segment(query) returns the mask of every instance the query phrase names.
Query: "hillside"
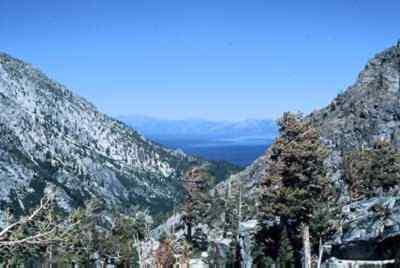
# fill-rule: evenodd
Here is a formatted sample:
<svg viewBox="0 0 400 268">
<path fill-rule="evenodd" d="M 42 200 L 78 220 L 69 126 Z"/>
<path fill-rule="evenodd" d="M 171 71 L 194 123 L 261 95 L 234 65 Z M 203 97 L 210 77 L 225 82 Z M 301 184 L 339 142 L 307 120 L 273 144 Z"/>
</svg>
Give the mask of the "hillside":
<svg viewBox="0 0 400 268">
<path fill-rule="evenodd" d="M 219 163 L 217 165 L 164 148 L 149 141 L 126 125 L 99 112 L 92 104 L 77 96 L 30 65 L 25 63 L 6 54 L 0 54 L 0 134 L 2 138 L 0 142 L 0 202 L 2 210 L 11 203 L 16 212 L 22 213 L 31 208 L 52 185 L 56 187 L 59 205 L 66 210 L 81 205 L 88 199 L 97 198 L 103 201 L 110 207 L 127 209 L 136 206 L 150 208 L 152 212 L 156 213 L 172 207 L 175 199 L 179 200 L 182 194 L 182 175 L 189 166 L 206 164 L 212 172 L 218 172 L 219 178 L 226 178 L 235 167 Z"/>
<path fill-rule="evenodd" d="M 400 46 L 396 45 L 378 54 L 368 62 L 365 68 L 359 75 L 355 83 L 336 97 L 330 105 L 307 116 L 306 120 L 312 122 L 313 126 L 318 129 L 326 146 L 329 148 L 330 152 L 327 163 L 330 173 L 330 180 L 342 187 L 342 198 L 347 194 L 341 167 L 343 155 L 352 150 L 364 148 L 371 148 L 375 142 L 381 139 L 389 139 L 395 147 L 400 148 Z M 264 163 L 269 151 L 265 155 L 259 158 L 245 171 L 235 176 L 251 182 L 251 186 L 259 181 L 264 172 L 268 170 Z"/>
<path fill-rule="evenodd" d="M 328 177 L 331 183 L 337 191 L 337 206 L 343 209 L 340 218 L 342 228 L 329 242 L 332 246 L 331 256 L 346 259 L 378 260 L 395 258 L 397 247 L 392 245 L 400 238 L 400 203 L 398 197 L 399 191 L 398 187 L 385 194 L 379 189 L 374 189 L 371 198 L 365 198 L 355 201 L 349 200 L 349 191 L 343 169 L 343 159 L 347 153 L 354 150 L 372 148 L 375 142 L 384 139 L 390 141 L 393 146 L 400 148 L 400 43 L 378 54 L 370 60 L 354 84 L 338 96 L 328 107 L 312 113 L 306 118 L 320 133 L 323 142 L 328 149 L 329 155 L 325 163 L 328 170 Z M 242 243 L 247 250 L 244 255 L 251 263 L 250 251 L 255 224 L 256 205 L 260 180 L 268 171 L 267 160 L 270 155 L 269 150 L 244 171 L 234 176 L 229 180 L 221 183 L 213 191 L 216 200 L 237 194 L 237 184 L 241 185 L 243 193 L 242 199 L 243 205 L 247 209 L 243 212 L 241 225 Z M 220 230 L 204 231 L 223 248 L 228 246 L 220 236 L 223 224 L 223 216 L 215 219 L 209 224 Z M 383 208 L 386 216 L 382 216 L 377 208 Z M 230 213 L 222 209 L 219 214 Z"/>
</svg>

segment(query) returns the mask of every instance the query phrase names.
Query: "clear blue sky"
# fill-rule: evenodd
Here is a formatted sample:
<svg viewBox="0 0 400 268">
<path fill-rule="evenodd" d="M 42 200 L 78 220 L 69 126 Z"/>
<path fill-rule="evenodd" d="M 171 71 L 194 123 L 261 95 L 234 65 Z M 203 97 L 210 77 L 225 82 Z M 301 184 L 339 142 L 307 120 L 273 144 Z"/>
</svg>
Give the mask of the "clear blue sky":
<svg viewBox="0 0 400 268">
<path fill-rule="evenodd" d="M 400 37 L 399 16 L 400 0 L 334 0 L 330 1 L 314 0 L 307 1 L 235 0 L 72 0 L 65 1 L 45 0 L 0 0 L 0 50 L 26 60 L 94 103 L 103 111 L 111 115 L 128 114 L 142 114 L 172 118 L 201 117 L 215 119 L 228 119 L 276 117 L 286 110 L 297 110 L 308 112 L 325 105 L 340 91 L 352 83 L 368 59 L 381 50 L 394 44 Z"/>
</svg>

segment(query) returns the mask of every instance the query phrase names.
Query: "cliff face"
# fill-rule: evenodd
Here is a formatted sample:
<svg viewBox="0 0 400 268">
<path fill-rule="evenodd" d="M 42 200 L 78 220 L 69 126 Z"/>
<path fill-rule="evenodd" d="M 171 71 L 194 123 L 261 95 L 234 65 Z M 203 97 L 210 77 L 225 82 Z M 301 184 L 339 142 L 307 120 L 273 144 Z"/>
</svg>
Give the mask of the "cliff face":
<svg viewBox="0 0 400 268">
<path fill-rule="evenodd" d="M 360 74 L 355 84 L 342 93 L 327 107 L 310 115 L 309 119 L 319 130 L 323 138 L 331 151 L 327 164 L 330 171 L 330 180 L 340 188 L 339 196 L 344 206 L 342 216 L 343 232 L 336 237 L 335 246 L 335 255 L 344 258 L 372 259 L 393 258 L 396 253 L 396 247 L 392 244 L 400 235 L 398 188 L 386 194 L 381 193 L 380 189 L 375 189 L 376 198 L 365 199 L 349 204 L 347 187 L 342 169 L 343 155 L 352 150 L 364 148 L 371 148 L 375 142 L 381 139 L 390 140 L 393 146 L 400 148 L 400 43 L 380 53 L 370 60 L 365 68 Z"/>
<path fill-rule="evenodd" d="M 203 164 L 209 165 L 210 169 L 217 169 L 216 165 L 162 147 L 149 141 L 122 123 L 101 113 L 91 104 L 74 94 L 63 86 L 51 80 L 30 65 L 4 54 L 0 55 L 0 210 L 11 202 L 17 211 L 22 212 L 36 203 L 50 187 L 56 188 L 59 203 L 65 210 L 81 205 L 85 200 L 96 197 L 110 206 L 125 208 L 135 206 L 149 207 L 155 212 L 171 207 L 175 198 L 179 199 L 182 194 L 182 175 L 189 166 Z M 229 172 L 228 168 L 223 170 L 222 178 Z"/>
<path fill-rule="evenodd" d="M 364 146 L 370 147 L 377 139 L 384 138 L 392 140 L 393 144 L 398 147 L 400 146 L 400 54 L 400 46 L 394 46 L 377 55 L 371 60 L 360 74 L 356 83 L 341 94 L 326 108 L 311 114 L 310 118 L 316 127 L 320 130 L 323 137 L 328 140 L 339 150 L 350 150 Z"/>
</svg>

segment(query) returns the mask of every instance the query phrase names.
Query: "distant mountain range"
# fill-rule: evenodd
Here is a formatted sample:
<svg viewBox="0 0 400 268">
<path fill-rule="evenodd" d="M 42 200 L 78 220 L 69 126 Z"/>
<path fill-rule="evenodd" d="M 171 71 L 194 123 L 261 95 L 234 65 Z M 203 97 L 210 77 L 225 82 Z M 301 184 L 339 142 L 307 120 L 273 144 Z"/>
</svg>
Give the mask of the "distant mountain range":
<svg viewBox="0 0 400 268">
<path fill-rule="evenodd" d="M 187 153 L 201 156 L 210 160 L 224 160 L 242 166 L 247 166 L 264 153 L 268 146 L 276 136 L 278 131 L 276 122 L 271 119 L 251 119 L 239 121 L 215 121 L 200 119 L 170 120 L 138 115 L 131 115 L 127 116 L 121 116 L 117 118 L 145 136 L 161 144 L 173 149 L 181 149 Z"/>
<path fill-rule="evenodd" d="M 144 135 L 150 137 L 165 137 L 199 139 L 215 139 L 219 140 L 226 139 L 250 138 L 271 139 L 275 138 L 277 134 L 277 126 L 275 121 L 271 119 L 251 119 L 239 121 L 215 121 L 200 119 L 170 120 L 138 115 L 130 115 L 126 116 L 119 116 L 118 119 L 124 122 Z"/>
</svg>

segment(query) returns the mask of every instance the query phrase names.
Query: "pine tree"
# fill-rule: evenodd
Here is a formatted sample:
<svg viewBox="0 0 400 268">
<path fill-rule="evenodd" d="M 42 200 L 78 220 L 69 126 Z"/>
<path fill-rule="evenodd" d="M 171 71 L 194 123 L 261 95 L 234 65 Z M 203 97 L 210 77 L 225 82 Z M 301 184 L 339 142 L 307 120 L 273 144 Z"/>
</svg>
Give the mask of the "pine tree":
<svg viewBox="0 0 400 268">
<path fill-rule="evenodd" d="M 344 161 L 345 173 L 347 181 L 350 186 L 350 194 L 353 200 L 357 200 L 366 197 L 371 197 L 375 195 L 377 189 L 381 188 L 385 193 L 400 183 L 400 152 L 387 140 L 380 140 L 374 144 L 373 149 L 368 149 L 356 150 L 347 154 Z"/>
<path fill-rule="evenodd" d="M 71 228 L 64 238 L 65 242 L 57 247 L 63 256 L 63 262 L 87 265 L 92 261 L 91 256 L 96 253 L 98 254 L 100 258 L 104 258 L 106 250 L 107 240 L 109 237 L 109 231 L 100 227 L 101 218 L 104 212 L 104 208 L 103 204 L 95 200 L 90 200 L 85 208 L 80 208 L 72 212 L 68 220 Z"/>
<path fill-rule="evenodd" d="M 288 229 L 284 228 L 281 235 L 279 248 L 278 253 L 278 262 L 280 265 L 280 267 L 286 267 L 288 268 L 293 267 L 294 263 L 293 261 L 294 259 L 294 251 L 289 239 L 287 230 Z"/>
<path fill-rule="evenodd" d="M 157 268 L 169 268 L 173 266 L 173 265 L 176 261 L 175 259 L 174 244 L 173 240 L 165 234 L 163 234 L 160 239 L 160 245 L 154 254 Z"/>
<path fill-rule="evenodd" d="M 347 154 L 344 158 L 344 174 L 346 179 L 349 186 L 349 193 L 351 200 L 355 201 L 363 198 L 368 195 L 368 185 L 365 185 L 364 180 L 366 176 L 366 172 L 369 168 L 372 156 L 369 150 L 356 150 Z"/>
<path fill-rule="evenodd" d="M 208 223 L 208 218 L 210 214 L 211 204 L 211 199 L 209 194 L 210 184 L 210 180 L 214 179 L 210 175 L 205 167 L 195 167 L 188 171 L 185 177 L 185 182 L 186 196 L 184 206 L 184 214 L 183 219 L 186 226 L 187 233 L 186 234 L 186 239 L 190 242 L 192 241 L 193 229 L 196 225 L 203 223 L 204 224 Z"/>
<path fill-rule="evenodd" d="M 290 245 L 294 248 L 294 257 L 297 265 L 301 264 L 301 251 L 303 244 L 301 239 L 302 235 L 299 231 L 304 226 L 303 231 L 307 230 L 312 219 L 316 205 L 322 202 L 327 202 L 331 193 L 324 166 L 324 161 L 326 157 L 326 150 L 320 140 L 320 136 L 317 130 L 311 126 L 311 124 L 303 119 L 301 115 L 286 113 L 279 122 L 280 130 L 280 136 L 271 147 L 269 157 L 267 160 L 268 169 L 266 175 L 262 181 L 262 187 L 259 202 L 259 228 L 258 239 L 262 239 L 259 243 L 264 244 L 266 251 L 276 238 L 272 237 L 269 231 L 268 224 L 276 224 L 278 221 L 281 230 L 287 230 Z M 276 259 L 275 255 L 270 253 L 270 256 Z"/>
<path fill-rule="evenodd" d="M 182 268 L 189 268 L 190 262 L 190 260 L 193 254 L 192 250 L 192 246 L 188 243 L 185 241 L 180 242 L 182 243 L 180 249 L 180 258 L 179 262 Z"/>
</svg>

